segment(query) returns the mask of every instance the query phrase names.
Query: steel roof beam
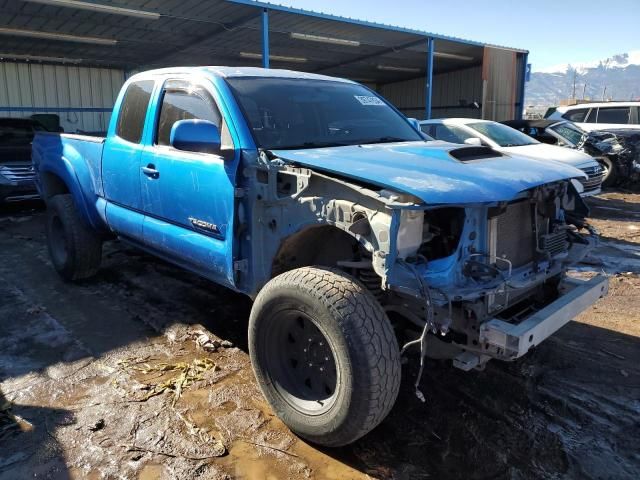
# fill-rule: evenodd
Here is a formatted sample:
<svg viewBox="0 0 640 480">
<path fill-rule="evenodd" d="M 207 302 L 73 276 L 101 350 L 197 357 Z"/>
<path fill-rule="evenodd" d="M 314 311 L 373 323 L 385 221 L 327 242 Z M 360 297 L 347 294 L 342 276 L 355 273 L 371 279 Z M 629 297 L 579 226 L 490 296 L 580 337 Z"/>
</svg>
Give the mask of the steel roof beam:
<svg viewBox="0 0 640 480">
<path fill-rule="evenodd" d="M 269 11 L 265 8 L 262 12 L 261 16 L 262 22 L 261 24 L 262 28 L 262 60 L 263 68 L 267 69 L 270 68 L 270 57 L 269 50 L 270 52 L 269 37 Z"/>
<path fill-rule="evenodd" d="M 144 63 L 151 63 L 158 62 L 163 59 L 180 53 L 190 49 L 208 41 L 217 36 L 229 30 L 233 30 L 242 26 L 253 20 L 260 19 L 262 15 L 262 9 L 259 12 L 244 16 L 237 20 L 236 21 L 221 25 L 217 24 L 218 28 L 206 34 L 201 35 L 192 41 L 182 46 L 176 48 L 168 52 L 164 52 L 160 55 L 150 59 Z"/>
<path fill-rule="evenodd" d="M 426 39 L 422 37 L 421 39 L 406 43 L 399 46 L 382 49 L 375 53 L 364 55 L 348 60 L 336 63 L 316 69 L 312 73 L 316 73 L 360 62 L 374 58 L 400 50 L 404 50 L 423 43 Z"/>
<path fill-rule="evenodd" d="M 435 48 L 435 40 L 430 37 L 427 40 L 427 52 L 425 82 L 425 120 L 431 119 L 433 83 L 433 63 Z"/>
</svg>

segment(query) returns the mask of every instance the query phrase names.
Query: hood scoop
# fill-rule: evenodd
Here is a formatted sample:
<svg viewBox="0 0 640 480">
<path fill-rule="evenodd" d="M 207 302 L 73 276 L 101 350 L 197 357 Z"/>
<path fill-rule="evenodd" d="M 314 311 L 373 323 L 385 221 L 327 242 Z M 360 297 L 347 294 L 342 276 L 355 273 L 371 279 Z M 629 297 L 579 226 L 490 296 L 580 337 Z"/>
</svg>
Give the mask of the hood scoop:
<svg viewBox="0 0 640 480">
<path fill-rule="evenodd" d="M 480 146 L 475 147 L 466 147 L 454 149 L 449 151 L 449 155 L 450 155 L 457 160 L 463 162 L 468 162 L 478 160 L 501 157 L 505 155 L 488 147 Z"/>
</svg>

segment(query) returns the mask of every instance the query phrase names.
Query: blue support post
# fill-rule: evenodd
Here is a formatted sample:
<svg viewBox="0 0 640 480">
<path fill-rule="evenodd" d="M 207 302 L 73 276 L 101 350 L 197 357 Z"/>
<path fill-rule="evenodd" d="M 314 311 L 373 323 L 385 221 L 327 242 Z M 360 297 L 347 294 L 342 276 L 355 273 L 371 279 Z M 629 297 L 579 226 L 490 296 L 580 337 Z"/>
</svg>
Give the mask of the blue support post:
<svg viewBox="0 0 640 480">
<path fill-rule="evenodd" d="M 263 68 L 269 68 L 269 16 L 268 9 L 264 8 L 262 12 L 262 56 Z"/>
<path fill-rule="evenodd" d="M 425 81 L 425 119 L 427 120 L 431 119 L 432 101 L 432 93 L 433 71 L 433 60 L 435 48 L 435 40 L 431 37 L 427 37 L 427 57 Z"/>
<path fill-rule="evenodd" d="M 523 119 L 525 96 L 525 87 L 527 79 L 527 75 L 528 53 L 522 53 L 522 63 L 521 78 L 519 95 L 518 102 L 519 102 L 516 111 L 515 119 Z"/>
</svg>

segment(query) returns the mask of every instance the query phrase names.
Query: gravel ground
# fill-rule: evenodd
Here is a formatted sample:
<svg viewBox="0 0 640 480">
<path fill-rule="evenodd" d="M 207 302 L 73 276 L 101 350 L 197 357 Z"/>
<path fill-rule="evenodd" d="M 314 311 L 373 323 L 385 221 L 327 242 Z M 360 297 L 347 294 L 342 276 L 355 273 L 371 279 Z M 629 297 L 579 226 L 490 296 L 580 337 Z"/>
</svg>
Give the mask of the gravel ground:
<svg viewBox="0 0 640 480">
<path fill-rule="evenodd" d="M 593 222 L 603 235 L 599 249 L 572 273 L 585 278 L 601 270 L 611 275 L 610 294 L 527 356 L 514 364 L 490 363 L 484 371 L 467 373 L 451 368 L 450 362 L 428 361 L 422 385 L 427 401 L 423 404 L 413 395 L 412 382 L 417 369 L 412 359 L 404 366 L 402 390 L 397 405 L 383 424 L 355 445 L 335 450 L 319 449 L 297 438 L 269 411 L 254 381 L 246 351 L 246 326 L 251 303 L 245 298 L 115 242 L 106 244 L 103 267 L 98 277 L 80 285 L 64 284 L 52 270 L 44 242 L 42 209 L 37 203 L 0 210 L 0 479 L 44 478 L 209 479 L 411 479 L 444 478 L 477 479 L 530 479 L 547 478 L 640 479 L 640 194 L 609 192 L 591 200 Z"/>
</svg>

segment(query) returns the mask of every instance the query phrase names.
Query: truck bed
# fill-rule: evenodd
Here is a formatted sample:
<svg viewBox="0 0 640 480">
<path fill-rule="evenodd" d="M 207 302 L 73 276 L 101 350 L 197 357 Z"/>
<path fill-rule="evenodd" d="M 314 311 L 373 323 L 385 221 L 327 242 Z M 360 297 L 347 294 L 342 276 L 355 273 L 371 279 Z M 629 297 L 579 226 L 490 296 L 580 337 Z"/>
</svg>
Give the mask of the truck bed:
<svg viewBox="0 0 640 480">
<path fill-rule="evenodd" d="M 104 195 L 102 180 L 102 170 L 101 166 L 103 149 L 105 138 L 101 137 L 62 133 L 38 132 L 33 139 L 32 148 L 32 160 L 36 175 L 36 183 L 41 194 L 48 186 L 42 183 L 54 176 L 63 181 L 68 187 L 79 205 L 84 206 L 81 210 L 91 224 L 95 226 L 99 223 L 99 217 L 95 208 L 97 198 Z"/>
<path fill-rule="evenodd" d="M 38 132 L 34 138 L 32 148 L 32 159 L 36 169 L 57 171 L 62 161 L 68 162 L 78 176 L 83 175 L 85 171 L 91 178 L 91 183 L 95 194 L 102 196 L 101 160 L 105 137 L 62 133 Z M 83 183 L 84 186 L 90 183 Z"/>
</svg>

